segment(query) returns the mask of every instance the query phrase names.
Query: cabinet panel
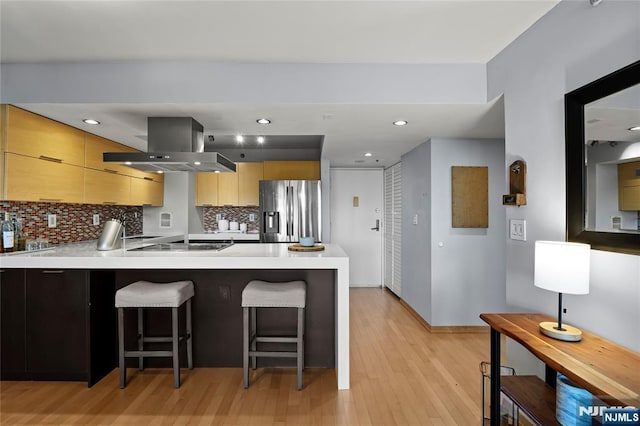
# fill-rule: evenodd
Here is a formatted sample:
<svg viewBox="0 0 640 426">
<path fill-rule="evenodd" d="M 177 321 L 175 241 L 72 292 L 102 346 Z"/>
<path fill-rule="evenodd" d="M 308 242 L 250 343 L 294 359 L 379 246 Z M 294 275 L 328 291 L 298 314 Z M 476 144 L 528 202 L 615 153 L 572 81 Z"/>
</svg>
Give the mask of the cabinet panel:
<svg viewBox="0 0 640 426">
<path fill-rule="evenodd" d="M 638 184 L 633 186 L 631 185 L 627 185 L 623 186 L 622 191 L 622 196 L 620 202 L 620 210 L 635 211 L 640 211 L 640 181 Z"/>
<path fill-rule="evenodd" d="M 236 172 L 230 173 L 226 172 L 218 174 L 218 205 L 223 206 L 227 205 L 236 206 L 238 205 L 238 173 Z"/>
<path fill-rule="evenodd" d="M 239 188 L 238 192 L 239 204 L 241 206 L 255 206 L 259 205 L 259 181 L 263 179 L 263 163 L 258 162 L 254 163 L 245 162 L 243 163 L 237 163 L 238 169 L 238 184 Z"/>
<path fill-rule="evenodd" d="M 65 163 L 84 166 L 84 151 L 85 135 L 83 131 L 12 106 L 7 107 L 7 141 L 6 150 L 13 153 L 36 157 L 42 156 L 60 160 Z"/>
<path fill-rule="evenodd" d="M 130 197 L 130 205 L 140 205 L 163 206 L 163 195 L 164 187 L 163 183 L 155 182 L 151 180 L 132 177 L 130 180 L 131 184 Z"/>
<path fill-rule="evenodd" d="M 200 172 L 196 174 L 196 206 L 218 206 L 218 178 L 219 174 L 214 172 Z"/>
<path fill-rule="evenodd" d="M 619 164 L 618 167 L 618 196 L 619 210 L 626 211 L 640 211 L 640 162 L 635 162 Z"/>
<path fill-rule="evenodd" d="M 90 133 L 86 133 L 85 152 L 85 167 L 110 172 L 115 172 L 123 175 L 149 179 L 158 182 L 163 182 L 163 174 L 146 172 L 132 168 L 122 164 L 112 163 L 107 163 L 103 162 L 103 152 L 138 152 L 138 150 Z"/>
<path fill-rule="evenodd" d="M 84 202 L 90 204 L 107 204 L 130 205 L 131 177 L 90 169 L 85 169 L 84 186 Z"/>
<path fill-rule="evenodd" d="M 26 380 L 26 375 L 25 308 L 25 269 L 5 269 L 0 271 L 0 376 L 1 380 Z"/>
<path fill-rule="evenodd" d="M 115 172 L 126 175 L 131 175 L 130 170 L 134 170 L 129 167 L 123 165 L 103 162 L 103 152 L 135 152 L 135 149 L 125 146 L 104 138 L 88 133 L 86 133 L 85 148 L 85 167 L 110 172 Z"/>
<path fill-rule="evenodd" d="M 55 201 L 77 203 L 83 202 L 84 180 L 84 168 L 77 166 L 43 160 L 36 158 L 7 153 L 5 159 L 6 174 L 5 179 L 5 195 L 4 199 L 16 201 Z"/>
<path fill-rule="evenodd" d="M 88 272 L 80 270 L 52 270 L 28 269 L 26 275 L 26 321 L 27 371 L 32 378 L 38 380 L 85 380 L 87 376 L 87 361 L 88 357 L 87 338 L 87 311 L 88 307 L 86 285 Z"/>
<path fill-rule="evenodd" d="M 320 179 L 320 163 L 317 161 L 264 161 L 264 180 L 283 180 L 287 179 L 302 180 L 316 180 Z"/>
</svg>

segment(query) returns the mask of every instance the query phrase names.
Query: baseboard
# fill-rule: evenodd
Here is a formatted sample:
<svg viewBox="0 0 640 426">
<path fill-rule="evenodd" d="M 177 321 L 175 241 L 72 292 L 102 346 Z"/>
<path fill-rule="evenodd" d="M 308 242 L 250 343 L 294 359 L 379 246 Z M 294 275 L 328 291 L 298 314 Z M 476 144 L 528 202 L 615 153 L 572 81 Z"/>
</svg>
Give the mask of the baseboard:
<svg viewBox="0 0 640 426">
<path fill-rule="evenodd" d="M 398 299 L 400 303 L 428 332 L 436 334 L 459 333 L 488 333 L 491 328 L 488 326 L 433 326 L 430 324 L 408 304 L 403 299 L 399 298 Z"/>
</svg>

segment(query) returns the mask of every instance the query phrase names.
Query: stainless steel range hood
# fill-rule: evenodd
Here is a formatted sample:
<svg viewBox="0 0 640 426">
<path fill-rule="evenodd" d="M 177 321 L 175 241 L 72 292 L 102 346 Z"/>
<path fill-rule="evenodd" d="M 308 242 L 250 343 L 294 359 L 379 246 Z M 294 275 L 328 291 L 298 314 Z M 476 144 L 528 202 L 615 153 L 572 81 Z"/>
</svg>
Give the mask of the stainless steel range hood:
<svg viewBox="0 0 640 426">
<path fill-rule="evenodd" d="M 127 153 L 121 152 L 103 153 L 103 162 L 120 163 L 136 169 L 148 172 L 168 172 L 185 171 L 208 172 L 216 171 L 225 172 L 236 172 L 236 164 L 217 152 L 204 152 L 204 143 L 203 126 L 191 117 L 148 117 L 148 152 Z"/>
</svg>

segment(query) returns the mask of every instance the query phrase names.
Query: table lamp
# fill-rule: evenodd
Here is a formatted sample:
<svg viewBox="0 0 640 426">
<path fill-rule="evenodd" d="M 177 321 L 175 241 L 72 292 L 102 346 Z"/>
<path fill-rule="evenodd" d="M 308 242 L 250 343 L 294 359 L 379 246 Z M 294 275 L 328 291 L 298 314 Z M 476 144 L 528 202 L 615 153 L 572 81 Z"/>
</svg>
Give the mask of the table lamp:
<svg viewBox="0 0 640 426">
<path fill-rule="evenodd" d="M 541 332 L 546 335 L 555 339 L 566 341 L 581 341 L 582 333 L 579 329 L 562 323 L 562 294 L 588 294 L 589 290 L 590 260 L 590 244 L 550 241 L 535 241 L 535 250 L 534 286 L 548 290 L 558 292 L 558 322 L 540 322 L 539 327 Z"/>
</svg>

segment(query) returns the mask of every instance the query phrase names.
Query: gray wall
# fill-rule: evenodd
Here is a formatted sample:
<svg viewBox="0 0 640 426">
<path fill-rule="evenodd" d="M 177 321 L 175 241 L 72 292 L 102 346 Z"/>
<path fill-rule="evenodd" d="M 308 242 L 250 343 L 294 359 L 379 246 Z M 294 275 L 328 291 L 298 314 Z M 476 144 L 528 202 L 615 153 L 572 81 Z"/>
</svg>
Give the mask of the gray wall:
<svg viewBox="0 0 640 426">
<path fill-rule="evenodd" d="M 506 188 L 504 166 L 504 142 L 500 140 L 482 140 L 433 138 L 402 156 L 402 298 L 433 326 L 484 325 L 478 315 L 483 312 L 501 312 L 506 309 L 505 288 L 504 242 L 505 238 L 505 208 L 501 204 L 501 197 Z M 451 169 L 454 166 L 489 166 L 489 228 L 451 228 Z M 418 224 L 414 225 L 414 215 L 418 215 Z"/>
<path fill-rule="evenodd" d="M 527 219 L 527 242 L 506 240 L 506 267 L 507 303 L 514 309 L 556 314 L 557 294 L 533 287 L 534 240 L 565 240 L 565 175 L 563 94 L 640 59 L 640 2 L 607 0 L 592 8 L 588 2 L 563 1 L 491 61 L 487 70 L 489 99 L 505 94 L 506 164 L 521 156 L 528 164 L 527 189 L 528 205 L 517 209 L 507 209 L 507 218 Z M 640 257 L 593 250 L 591 254 L 591 291 L 587 296 L 565 296 L 567 322 L 599 334 L 634 350 L 640 351 L 640 334 L 637 330 L 640 319 Z M 516 352 L 509 349 L 509 359 Z"/>
<path fill-rule="evenodd" d="M 427 141 L 402 156 L 402 261 L 401 267 L 402 271 L 401 294 L 402 299 L 407 303 L 427 321 L 432 323 L 431 276 L 431 176 L 430 170 L 431 160 L 431 146 Z M 414 215 L 418 215 L 418 225 L 413 225 Z"/>
<path fill-rule="evenodd" d="M 511 207 L 502 206 L 502 194 L 506 193 L 503 140 L 436 139 L 431 138 L 431 256 L 432 272 L 431 283 L 432 303 L 432 325 L 487 325 L 478 318 L 482 312 L 504 312 L 506 307 L 505 292 L 505 211 Z M 489 168 L 489 228 L 452 228 L 451 166 L 485 166 Z"/>
<path fill-rule="evenodd" d="M 184 234 L 188 234 L 189 230 L 190 214 L 190 206 L 194 206 L 193 193 L 187 189 L 194 187 L 194 178 L 193 173 L 185 172 L 177 172 L 175 173 L 166 173 L 164 177 L 164 202 L 162 207 L 155 207 L 145 206 L 143 209 L 143 230 L 145 234 L 150 235 Z M 159 217 L 161 212 L 170 212 L 172 215 L 172 228 L 159 228 Z"/>
</svg>

